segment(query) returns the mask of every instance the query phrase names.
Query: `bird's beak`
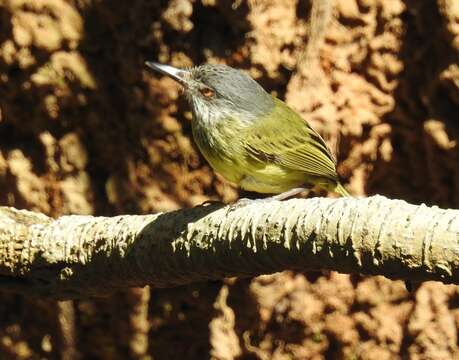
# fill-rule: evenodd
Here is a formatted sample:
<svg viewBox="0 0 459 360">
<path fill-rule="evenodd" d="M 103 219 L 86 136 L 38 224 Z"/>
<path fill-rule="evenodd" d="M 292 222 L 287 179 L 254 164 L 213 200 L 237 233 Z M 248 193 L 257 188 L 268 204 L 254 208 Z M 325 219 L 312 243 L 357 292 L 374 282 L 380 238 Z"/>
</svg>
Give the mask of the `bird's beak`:
<svg viewBox="0 0 459 360">
<path fill-rule="evenodd" d="M 188 81 L 190 73 L 188 70 L 179 69 L 171 66 L 154 62 L 146 61 L 145 65 L 151 69 L 169 77 L 173 79 L 182 85 L 186 87 L 188 85 Z"/>
</svg>

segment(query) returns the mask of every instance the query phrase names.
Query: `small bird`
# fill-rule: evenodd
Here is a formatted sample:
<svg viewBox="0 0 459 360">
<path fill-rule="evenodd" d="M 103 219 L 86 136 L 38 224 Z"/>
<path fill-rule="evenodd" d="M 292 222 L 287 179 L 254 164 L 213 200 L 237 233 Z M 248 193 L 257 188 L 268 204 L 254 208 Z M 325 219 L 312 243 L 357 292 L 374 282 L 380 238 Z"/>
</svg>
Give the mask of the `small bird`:
<svg viewBox="0 0 459 360">
<path fill-rule="evenodd" d="M 298 114 L 283 102 L 265 91 L 259 84 L 244 72 L 225 65 L 205 64 L 187 69 L 180 69 L 167 65 L 146 61 L 148 67 L 173 79 L 183 86 L 185 96 L 192 109 L 192 133 L 198 147 L 213 169 L 229 181 L 237 184 L 244 190 L 267 194 L 277 194 L 267 199 L 283 200 L 314 186 L 345 196 L 350 196 L 340 182 L 336 170 L 336 161 L 321 136 Z"/>
</svg>

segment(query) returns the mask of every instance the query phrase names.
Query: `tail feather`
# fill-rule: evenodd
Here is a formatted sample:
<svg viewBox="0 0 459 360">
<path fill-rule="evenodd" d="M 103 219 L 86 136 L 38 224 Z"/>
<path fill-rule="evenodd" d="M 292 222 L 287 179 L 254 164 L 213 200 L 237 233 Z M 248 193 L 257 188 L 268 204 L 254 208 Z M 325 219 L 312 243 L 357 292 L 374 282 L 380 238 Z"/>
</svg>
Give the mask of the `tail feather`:
<svg viewBox="0 0 459 360">
<path fill-rule="evenodd" d="M 342 184 L 338 182 L 338 183 L 334 189 L 334 193 L 335 192 L 340 195 L 344 197 L 351 197 L 351 196 L 348 192 L 342 185 Z"/>
</svg>

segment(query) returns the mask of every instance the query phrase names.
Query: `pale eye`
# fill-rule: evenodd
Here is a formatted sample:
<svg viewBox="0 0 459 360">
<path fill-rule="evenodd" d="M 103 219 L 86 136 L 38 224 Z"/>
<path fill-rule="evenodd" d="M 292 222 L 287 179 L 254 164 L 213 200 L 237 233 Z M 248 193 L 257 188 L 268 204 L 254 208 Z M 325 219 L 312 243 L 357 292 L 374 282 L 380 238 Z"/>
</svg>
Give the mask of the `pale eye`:
<svg viewBox="0 0 459 360">
<path fill-rule="evenodd" d="M 208 87 L 204 87 L 199 90 L 202 95 L 206 98 L 210 99 L 210 98 L 214 97 L 215 93 L 215 91 Z"/>
</svg>

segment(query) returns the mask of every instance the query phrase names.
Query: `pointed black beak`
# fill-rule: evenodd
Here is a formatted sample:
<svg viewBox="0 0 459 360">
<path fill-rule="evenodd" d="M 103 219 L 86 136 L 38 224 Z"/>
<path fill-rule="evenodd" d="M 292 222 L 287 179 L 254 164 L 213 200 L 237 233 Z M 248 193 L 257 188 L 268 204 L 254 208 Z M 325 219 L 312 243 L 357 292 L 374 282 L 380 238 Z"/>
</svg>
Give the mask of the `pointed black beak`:
<svg viewBox="0 0 459 360">
<path fill-rule="evenodd" d="M 162 74 L 168 76 L 184 86 L 187 86 L 190 72 L 187 70 L 180 69 L 167 65 L 154 62 L 146 61 L 145 64 L 149 68 Z"/>
</svg>

